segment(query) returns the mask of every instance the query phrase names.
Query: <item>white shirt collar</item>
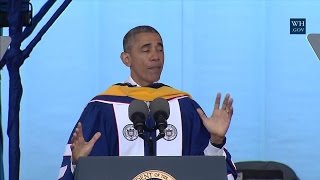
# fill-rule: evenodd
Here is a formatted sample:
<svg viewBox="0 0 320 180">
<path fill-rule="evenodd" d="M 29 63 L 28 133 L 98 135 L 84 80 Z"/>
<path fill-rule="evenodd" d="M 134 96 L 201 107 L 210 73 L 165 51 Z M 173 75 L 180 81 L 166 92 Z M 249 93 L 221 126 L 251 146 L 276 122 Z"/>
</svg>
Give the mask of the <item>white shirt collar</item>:
<svg viewBox="0 0 320 180">
<path fill-rule="evenodd" d="M 141 86 L 134 81 L 130 75 L 129 77 L 125 82 L 125 83 L 129 83 L 134 86 L 141 87 Z"/>
<path fill-rule="evenodd" d="M 141 87 L 140 85 L 133 80 L 131 76 L 129 76 L 129 77 L 125 82 L 125 83 L 129 83 L 134 86 Z M 155 82 L 153 83 L 158 83 L 156 82 Z"/>
</svg>

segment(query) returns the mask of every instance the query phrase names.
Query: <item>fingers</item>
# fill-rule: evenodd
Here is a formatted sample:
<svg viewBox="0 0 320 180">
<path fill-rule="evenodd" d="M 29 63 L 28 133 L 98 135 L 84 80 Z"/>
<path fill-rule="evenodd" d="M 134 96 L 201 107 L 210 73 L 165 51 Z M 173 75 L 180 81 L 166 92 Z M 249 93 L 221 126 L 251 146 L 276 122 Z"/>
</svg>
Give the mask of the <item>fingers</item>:
<svg viewBox="0 0 320 180">
<path fill-rule="evenodd" d="M 231 105 L 230 112 L 230 119 L 232 117 L 233 113 L 233 107 Z"/>
<path fill-rule="evenodd" d="M 233 106 L 232 108 L 233 100 L 234 99 L 230 98 L 230 94 L 229 97 L 229 98 L 226 106 L 224 110 L 231 114 L 231 111 L 233 111 Z"/>
<path fill-rule="evenodd" d="M 221 93 L 217 93 L 216 100 L 215 101 L 214 110 L 219 109 L 220 105 Z"/>
<path fill-rule="evenodd" d="M 74 132 L 71 140 L 72 144 L 76 142 L 76 140 L 77 142 L 79 138 L 83 137 L 82 129 L 82 125 L 81 122 L 78 122 L 77 126 Z"/>
<path fill-rule="evenodd" d="M 83 135 L 82 126 L 82 125 L 79 121 L 78 123 L 74 133 L 73 134 L 71 141 L 72 145 L 71 143 L 71 148 L 75 148 L 73 147 L 79 142 L 83 142 L 81 141 L 85 142 Z M 97 132 L 92 138 L 89 142 L 90 144 L 94 145 L 96 141 L 100 138 L 101 134 L 100 132 Z"/>
<path fill-rule="evenodd" d="M 83 136 L 82 124 L 79 122 L 76 127 L 74 132 L 72 136 L 71 143 L 70 147 L 72 152 L 72 156 L 73 164 L 77 164 L 79 157 L 84 157 L 89 155 L 93 147 L 97 140 L 101 137 L 101 133 L 99 132 L 95 133 L 94 135 L 89 142 L 86 142 Z"/>
<path fill-rule="evenodd" d="M 221 109 L 224 110 L 226 109 L 229 104 L 230 94 L 226 94 L 226 95 L 223 102 Z"/>
<path fill-rule="evenodd" d="M 215 105 L 214 106 L 214 110 L 223 110 L 223 111 L 227 112 L 230 116 L 230 118 L 233 114 L 233 99 L 231 98 L 229 93 L 227 93 L 224 99 L 222 104 L 221 109 L 219 107 L 220 105 L 221 93 L 218 93 L 216 97 Z"/>
<path fill-rule="evenodd" d="M 202 120 L 207 119 L 207 116 L 206 115 L 201 108 L 197 108 L 197 111 L 199 115 Z"/>
<path fill-rule="evenodd" d="M 82 137 L 83 137 L 83 133 L 82 126 L 81 122 L 78 122 L 78 124 L 76 130 L 79 130 L 77 131 L 79 136 Z"/>
<path fill-rule="evenodd" d="M 233 114 L 234 109 L 233 108 L 233 99 L 231 98 L 230 97 L 227 105 L 225 109 L 225 110 L 228 114 L 230 118 L 230 120 Z"/>
<path fill-rule="evenodd" d="M 228 107 L 232 107 L 233 102 L 233 98 L 230 98 L 228 102 Z"/>
<path fill-rule="evenodd" d="M 97 140 L 101 137 L 101 133 L 99 132 L 95 133 L 95 134 L 89 142 L 89 144 L 91 144 L 93 146 Z"/>
</svg>

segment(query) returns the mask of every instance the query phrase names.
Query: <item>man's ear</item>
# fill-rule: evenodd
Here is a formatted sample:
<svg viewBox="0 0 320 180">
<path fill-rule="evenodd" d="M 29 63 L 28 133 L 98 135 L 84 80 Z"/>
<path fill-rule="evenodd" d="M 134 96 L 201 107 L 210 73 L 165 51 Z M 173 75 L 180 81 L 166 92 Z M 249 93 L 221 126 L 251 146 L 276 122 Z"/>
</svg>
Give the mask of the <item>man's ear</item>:
<svg viewBox="0 0 320 180">
<path fill-rule="evenodd" d="M 121 59 L 124 64 L 128 67 L 132 66 L 131 65 L 130 54 L 126 52 L 122 52 L 120 56 Z"/>
</svg>

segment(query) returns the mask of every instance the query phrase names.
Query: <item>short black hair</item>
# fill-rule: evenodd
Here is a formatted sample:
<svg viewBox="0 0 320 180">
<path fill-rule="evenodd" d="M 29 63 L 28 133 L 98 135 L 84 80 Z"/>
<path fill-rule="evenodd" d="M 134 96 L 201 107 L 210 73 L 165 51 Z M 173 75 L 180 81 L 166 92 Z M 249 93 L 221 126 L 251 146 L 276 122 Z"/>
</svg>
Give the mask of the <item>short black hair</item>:
<svg viewBox="0 0 320 180">
<path fill-rule="evenodd" d="M 123 39 L 123 48 L 124 52 L 128 52 L 130 49 L 131 42 L 135 35 L 139 34 L 140 33 L 150 32 L 151 33 L 157 33 L 161 39 L 162 40 L 160 33 L 154 28 L 150 26 L 146 25 L 141 25 L 143 26 L 137 26 L 133 28 L 127 32 Z"/>
</svg>

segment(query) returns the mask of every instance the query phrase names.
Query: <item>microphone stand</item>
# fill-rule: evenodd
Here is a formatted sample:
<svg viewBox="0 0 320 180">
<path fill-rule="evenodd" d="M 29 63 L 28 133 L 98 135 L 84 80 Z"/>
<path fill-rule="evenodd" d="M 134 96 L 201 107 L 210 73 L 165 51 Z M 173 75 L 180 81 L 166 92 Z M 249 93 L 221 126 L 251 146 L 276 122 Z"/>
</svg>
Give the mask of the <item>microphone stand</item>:
<svg viewBox="0 0 320 180">
<path fill-rule="evenodd" d="M 147 132 L 149 133 L 149 137 L 148 137 L 142 132 L 143 133 L 139 133 L 139 137 L 141 138 L 147 143 L 149 151 L 149 155 L 151 156 L 155 156 L 154 150 L 155 152 L 154 146 L 156 141 L 157 141 L 165 136 L 165 134 L 163 130 L 160 130 L 160 132 L 156 138 L 154 139 L 151 135 L 152 132 L 157 130 L 155 129 L 157 128 L 147 128 L 145 127 Z"/>
<path fill-rule="evenodd" d="M 156 142 L 157 141 L 165 136 L 165 135 L 164 131 L 163 133 L 160 132 L 156 138 Z"/>
<path fill-rule="evenodd" d="M 141 138 L 147 143 L 149 151 L 149 156 L 155 156 L 154 151 L 154 142 L 155 142 L 152 137 L 153 136 L 149 136 L 147 139 L 147 136 L 145 134 L 141 133 L 140 133 L 137 135 Z"/>
<path fill-rule="evenodd" d="M 150 136 L 147 142 L 148 142 L 149 150 L 149 155 L 151 156 L 155 156 L 154 151 L 154 142 L 151 136 Z"/>
<path fill-rule="evenodd" d="M 148 128 L 145 126 L 144 125 L 143 129 L 141 125 L 138 129 L 138 136 L 144 140 L 147 143 L 149 151 L 149 156 L 155 156 L 154 150 L 155 152 L 154 146 L 155 142 L 164 137 L 165 135 L 164 129 L 166 129 L 162 126 L 161 126 L 158 128 L 152 127 L 154 128 Z M 156 137 L 155 140 L 151 135 L 151 133 L 154 131 L 156 131 L 156 129 L 159 129 L 159 133 Z M 146 135 L 145 132 L 148 132 L 149 134 L 149 136 Z"/>
<path fill-rule="evenodd" d="M 154 143 L 165 136 L 165 135 L 164 131 L 163 133 L 159 133 L 155 140 L 153 140 L 152 136 L 149 136 L 149 139 L 147 141 L 149 149 L 149 155 L 151 156 L 155 156 L 154 151 Z"/>
</svg>

